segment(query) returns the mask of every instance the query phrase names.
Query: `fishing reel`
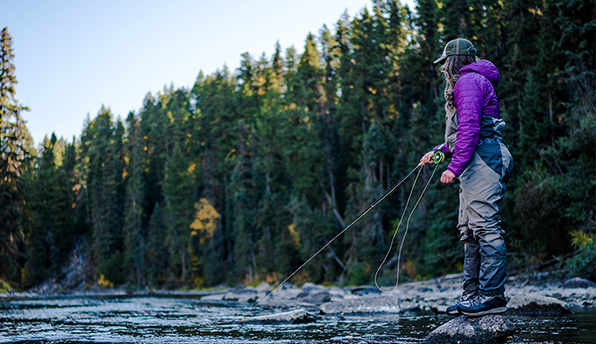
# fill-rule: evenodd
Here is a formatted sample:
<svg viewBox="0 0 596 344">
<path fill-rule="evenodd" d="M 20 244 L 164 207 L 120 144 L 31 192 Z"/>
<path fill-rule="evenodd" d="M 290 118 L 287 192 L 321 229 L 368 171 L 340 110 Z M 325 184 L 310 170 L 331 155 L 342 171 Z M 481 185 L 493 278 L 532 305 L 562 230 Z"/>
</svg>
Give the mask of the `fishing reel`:
<svg viewBox="0 0 596 344">
<path fill-rule="evenodd" d="M 444 162 L 445 160 L 445 155 L 442 151 L 436 150 L 438 151 L 435 151 L 432 157 L 432 159 L 435 165 L 438 165 Z"/>
</svg>

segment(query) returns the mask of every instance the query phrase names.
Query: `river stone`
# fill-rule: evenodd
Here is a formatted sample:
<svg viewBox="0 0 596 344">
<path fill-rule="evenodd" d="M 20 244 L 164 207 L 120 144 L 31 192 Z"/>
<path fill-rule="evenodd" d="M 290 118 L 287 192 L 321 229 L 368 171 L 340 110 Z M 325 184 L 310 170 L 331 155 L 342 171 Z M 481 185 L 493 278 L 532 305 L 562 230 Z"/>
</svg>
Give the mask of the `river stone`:
<svg viewBox="0 0 596 344">
<path fill-rule="evenodd" d="M 271 287 L 268 283 L 264 282 L 261 283 L 254 289 L 258 292 L 267 292 L 271 291 L 272 288 Z"/>
<path fill-rule="evenodd" d="M 352 294 L 360 296 L 372 294 L 377 295 L 382 293 L 383 292 L 376 287 L 370 286 L 358 286 L 356 287 L 351 288 L 351 292 Z"/>
<path fill-rule="evenodd" d="M 526 293 L 527 294 L 519 294 L 512 297 L 508 304 L 508 307 L 512 313 L 528 315 L 557 315 L 567 313 L 569 312 L 569 307 L 563 302 L 552 297 Z"/>
<path fill-rule="evenodd" d="M 306 282 L 302 287 L 301 290 L 308 293 L 319 292 L 327 291 L 327 288 L 321 285 L 316 285 L 310 282 Z"/>
<path fill-rule="evenodd" d="M 596 287 L 596 283 L 593 282 L 579 277 L 575 277 L 567 280 L 561 284 L 562 289 L 563 288 L 585 288 Z"/>
<path fill-rule="evenodd" d="M 450 343 L 465 344 L 488 343 L 496 343 L 505 342 L 514 332 L 514 325 L 507 317 L 500 315 L 488 315 L 480 317 L 468 317 L 463 315 L 449 321 L 438 327 L 429 334 L 425 340 L 425 344 L 439 344 Z"/>
<path fill-rule="evenodd" d="M 252 287 L 247 287 L 242 289 L 226 293 L 224 297 L 223 296 L 223 300 L 229 300 L 243 302 L 252 302 L 256 300 L 258 292 Z"/>
<path fill-rule="evenodd" d="M 295 324 L 315 322 L 315 318 L 311 315 L 307 313 L 306 309 L 299 309 L 293 311 L 278 313 L 267 315 L 241 319 L 236 322 L 246 324 L 271 324 L 286 323 Z"/>
<path fill-rule="evenodd" d="M 221 301 L 224 299 L 225 295 L 226 294 L 214 294 L 210 295 L 204 296 L 199 299 L 202 301 Z"/>
<path fill-rule="evenodd" d="M 329 292 L 325 291 L 321 292 L 312 294 L 307 294 L 306 296 L 302 297 L 298 297 L 297 300 L 308 303 L 317 304 L 322 304 L 331 300 L 331 296 Z"/>
<path fill-rule="evenodd" d="M 339 288 L 335 287 L 331 287 L 329 290 L 329 293 L 333 296 L 337 296 L 342 297 L 347 294 L 346 293 L 345 291 Z"/>
<path fill-rule="evenodd" d="M 303 299 L 309 296 L 310 294 L 307 292 L 300 292 L 299 294 L 295 296 L 295 300 L 296 299 L 298 300 Z"/>
<path fill-rule="evenodd" d="M 322 312 L 326 314 L 339 314 L 362 313 L 376 313 L 380 312 L 397 313 L 401 311 L 399 300 L 396 296 L 377 296 L 375 297 L 366 297 L 325 303 L 320 306 Z"/>
</svg>

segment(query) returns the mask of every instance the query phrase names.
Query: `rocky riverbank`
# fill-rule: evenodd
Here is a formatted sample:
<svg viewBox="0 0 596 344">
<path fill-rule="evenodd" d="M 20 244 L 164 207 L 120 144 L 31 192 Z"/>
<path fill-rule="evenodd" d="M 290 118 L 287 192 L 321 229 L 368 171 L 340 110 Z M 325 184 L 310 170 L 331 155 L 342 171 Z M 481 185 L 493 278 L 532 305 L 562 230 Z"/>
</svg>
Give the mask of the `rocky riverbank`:
<svg viewBox="0 0 596 344">
<path fill-rule="evenodd" d="M 363 286 L 339 288 L 306 283 L 300 287 L 288 283 L 271 294 L 272 286 L 264 282 L 257 287 L 223 288 L 212 290 L 184 291 L 173 291 L 157 290 L 135 291 L 96 288 L 92 290 L 61 291 L 40 289 L 23 292 L 10 292 L 0 294 L 0 299 L 19 299 L 48 297 L 137 296 L 149 295 L 162 296 L 175 296 L 199 298 L 203 302 L 223 302 L 230 301 L 254 303 L 258 302 L 261 307 L 277 309 L 281 311 L 302 308 L 322 314 L 393 313 L 424 312 L 444 313 L 446 308 L 454 303 L 461 294 L 461 274 L 453 274 L 441 278 L 418 282 L 403 283 L 395 290 L 383 292 L 372 286 Z M 530 284 L 519 282 L 513 278 L 508 282 L 505 296 L 509 301 L 510 313 L 529 315 L 535 314 L 552 315 L 568 312 L 573 308 L 581 307 L 596 308 L 596 283 L 578 278 L 564 281 L 539 284 Z"/>
<path fill-rule="evenodd" d="M 218 324 L 254 325 L 324 323 L 330 319 L 361 318 L 382 318 L 387 316 L 440 314 L 457 300 L 461 292 L 461 275 L 450 275 L 442 278 L 419 282 L 404 283 L 394 290 L 382 292 L 374 286 L 363 286 L 340 288 L 306 283 L 300 287 L 288 283 L 272 293 L 272 286 L 263 283 L 255 287 L 221 288 L 212 290 L 182 291 L 149 290 L 137 291 L 99 288 L 80 290 L 59 291 L 58 288 L 39 289 L 26 292 L 0 294 L 0 301 L 25 299 L 78 298 L 92 297 L 125 298 L 149 296 L 183 298 L 189 298 L 196 302 L 214 307 L 236 305 L 246 309 L 255 306 L 262 310 L 253 316 L 243 315 Z M 478 318 L 456 317 L 435 328 L 426 338 L 426 343 L 474 343 L 490 341 L 501 342 L 508 340 L 516 330 L 509 314 L 520 315 L 526 318 L 537 315 L 553 317 L 583 309 L 593 313 L 596 308 L 596 283 L 576 278 L 565 281 L 531 284 L 512 278 L 508 281 L 506 294 L 510 311 L 503 315 L 491 315 Z"/>
</svg>

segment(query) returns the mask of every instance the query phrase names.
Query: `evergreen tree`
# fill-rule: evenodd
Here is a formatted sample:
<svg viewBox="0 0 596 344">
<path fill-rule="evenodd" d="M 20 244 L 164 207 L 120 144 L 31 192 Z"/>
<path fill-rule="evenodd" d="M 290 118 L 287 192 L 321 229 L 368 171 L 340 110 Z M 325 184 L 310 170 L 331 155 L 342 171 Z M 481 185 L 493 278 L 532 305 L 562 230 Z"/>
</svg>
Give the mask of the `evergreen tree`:
<svg viewBox="0 0 596 344">
<path fill-rule="evenodd" d="M 163 284 L 168 280 L 169 276 L 170 257 L 168 250 L 168 242 L 166 241 L 167 231 L 166 227 L 163 221 L 161 208 L 159 204 L 155 204 L 149 221 L 145 253 L 145 257 L 147 269 L 147 282 L 154 286 L 158 286 Z"/>
<path fill-rule="evenodd" d="M 191 252 L 189 251 L 191 238 L 190 228 L 193 218 L 194 201 L 192 200 L 193 192 L 192 178 L 188 170 L 188 164 L 185 159 L 178 144 L 176 143 L 172 157 L 169 160 L 163 187 L 165 207 L 164 205 L 163 215 L 167 230 L 167 240 L 169 247 L 172 267 L 173 271 L 183 284 L 187 282 L 193 273 L 191 269 Z"/>
<path fill-rule="evenodd" d="M 111 111 L 103 106 L 95 119 L 89 123 L 87 134 L 89 138 L 89 148 L 88 155 L 89 163 L 87 181 L 89 195 L 90 219 L 92 230 L 94 261 L 98 268 L 98 273 L 114 283 L 121 283 L 125 280 L 122 271 L 122 243 L 121 239 L 122 219 L 122 167 L 120 159 L 122 155 L 121 148 L 121 129 L 114 128 Z"/>
<path fill-rule="evenodd" d="M 57 139 L 53 133 L 51 139 L 47 140 L 41 157 L 38 162 L 35 174 L 30 181 L 27 206 L 28 210 L 29 228 L 27 240 L 27 261 L 25 278 L 27 285 L 31 286 L 39 284 L 47 278 L 59 275 L 61 267 L 65 260 L 73 242 L 73 219 L 72 206 L 73 202 L 69 178 L 65 170 L 56 165 L 54 151 Z"/>
<path fill-rule="evenodd" d="M 145 285 L 146 281 L 146 275 L 145 252 L 146 241 L 144 233 L 143 204 L 144 199 L 143 190 L 143 160 L 142 139 L 140 136 L 139 124 L 134 113 L 130 112 L 127 118 L 128 130 L 128 159 L 126 189 L 126 204 L 124 214 L 124 224 L 123 228 L 124 236 L 124 254 L 129 280 L 137 285 Z"/>
<path fill-rule="evenodd" d="M 14 57 L 12 46 L 12 39 L 7 29 L 3 27 L 0 37 L 0 279 L 10 282 L 19 281 L 19 246 L 23 239 L 22 207 L 24 196 L 23 181 L 21 177 L 22 172 L 27 168 L 27 162 L 33 152 L 31 138 L 20 112 L 28 109 L 21 105 L 15 98 L 15 86 L 17 82 L 13 61 Z"/>
</svg>

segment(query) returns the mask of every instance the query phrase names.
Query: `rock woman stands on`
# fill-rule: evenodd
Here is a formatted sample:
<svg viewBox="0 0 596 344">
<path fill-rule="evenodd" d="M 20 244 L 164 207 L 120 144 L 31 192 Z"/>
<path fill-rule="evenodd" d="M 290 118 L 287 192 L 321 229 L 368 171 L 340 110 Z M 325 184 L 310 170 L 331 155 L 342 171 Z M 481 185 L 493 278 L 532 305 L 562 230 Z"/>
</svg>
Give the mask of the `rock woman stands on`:
<svg viewBox="0 0 596 344">
<path fill-rule="evenodd" d="M 470 316 L 504 313 L 507 309 L 504 295 L 506 276 L 506 249 L 500 224 L 500 202 L 504 194 L 506 182 L 513 166 L 512 158 L 502 139 L 505 123 L 500 117 L 498 98 L 494 89 L 500 82 L 500 75 L 494 64 L 486 60 L 479 60 L 476 56 L 476 50 L 469 40 L 458 38 L 447 43 L 441 57 L 433 63 L 443 63 L 441 71 L 446 81 L 445 97 L 446 121 L 445 143 L 433 148 L 443 152 L 452 159 L 446 170 L 441 177 L 441 182 L 447 184 L 458 178 L 460 182 L 458 227 L 464 247 L 463 293 L 457 303 L 446 310 L 451 315 L 464 314 Z M 421 162 L 431 165 L 433 152 L 429 152 L 422 157 Z"/>
</svg>

